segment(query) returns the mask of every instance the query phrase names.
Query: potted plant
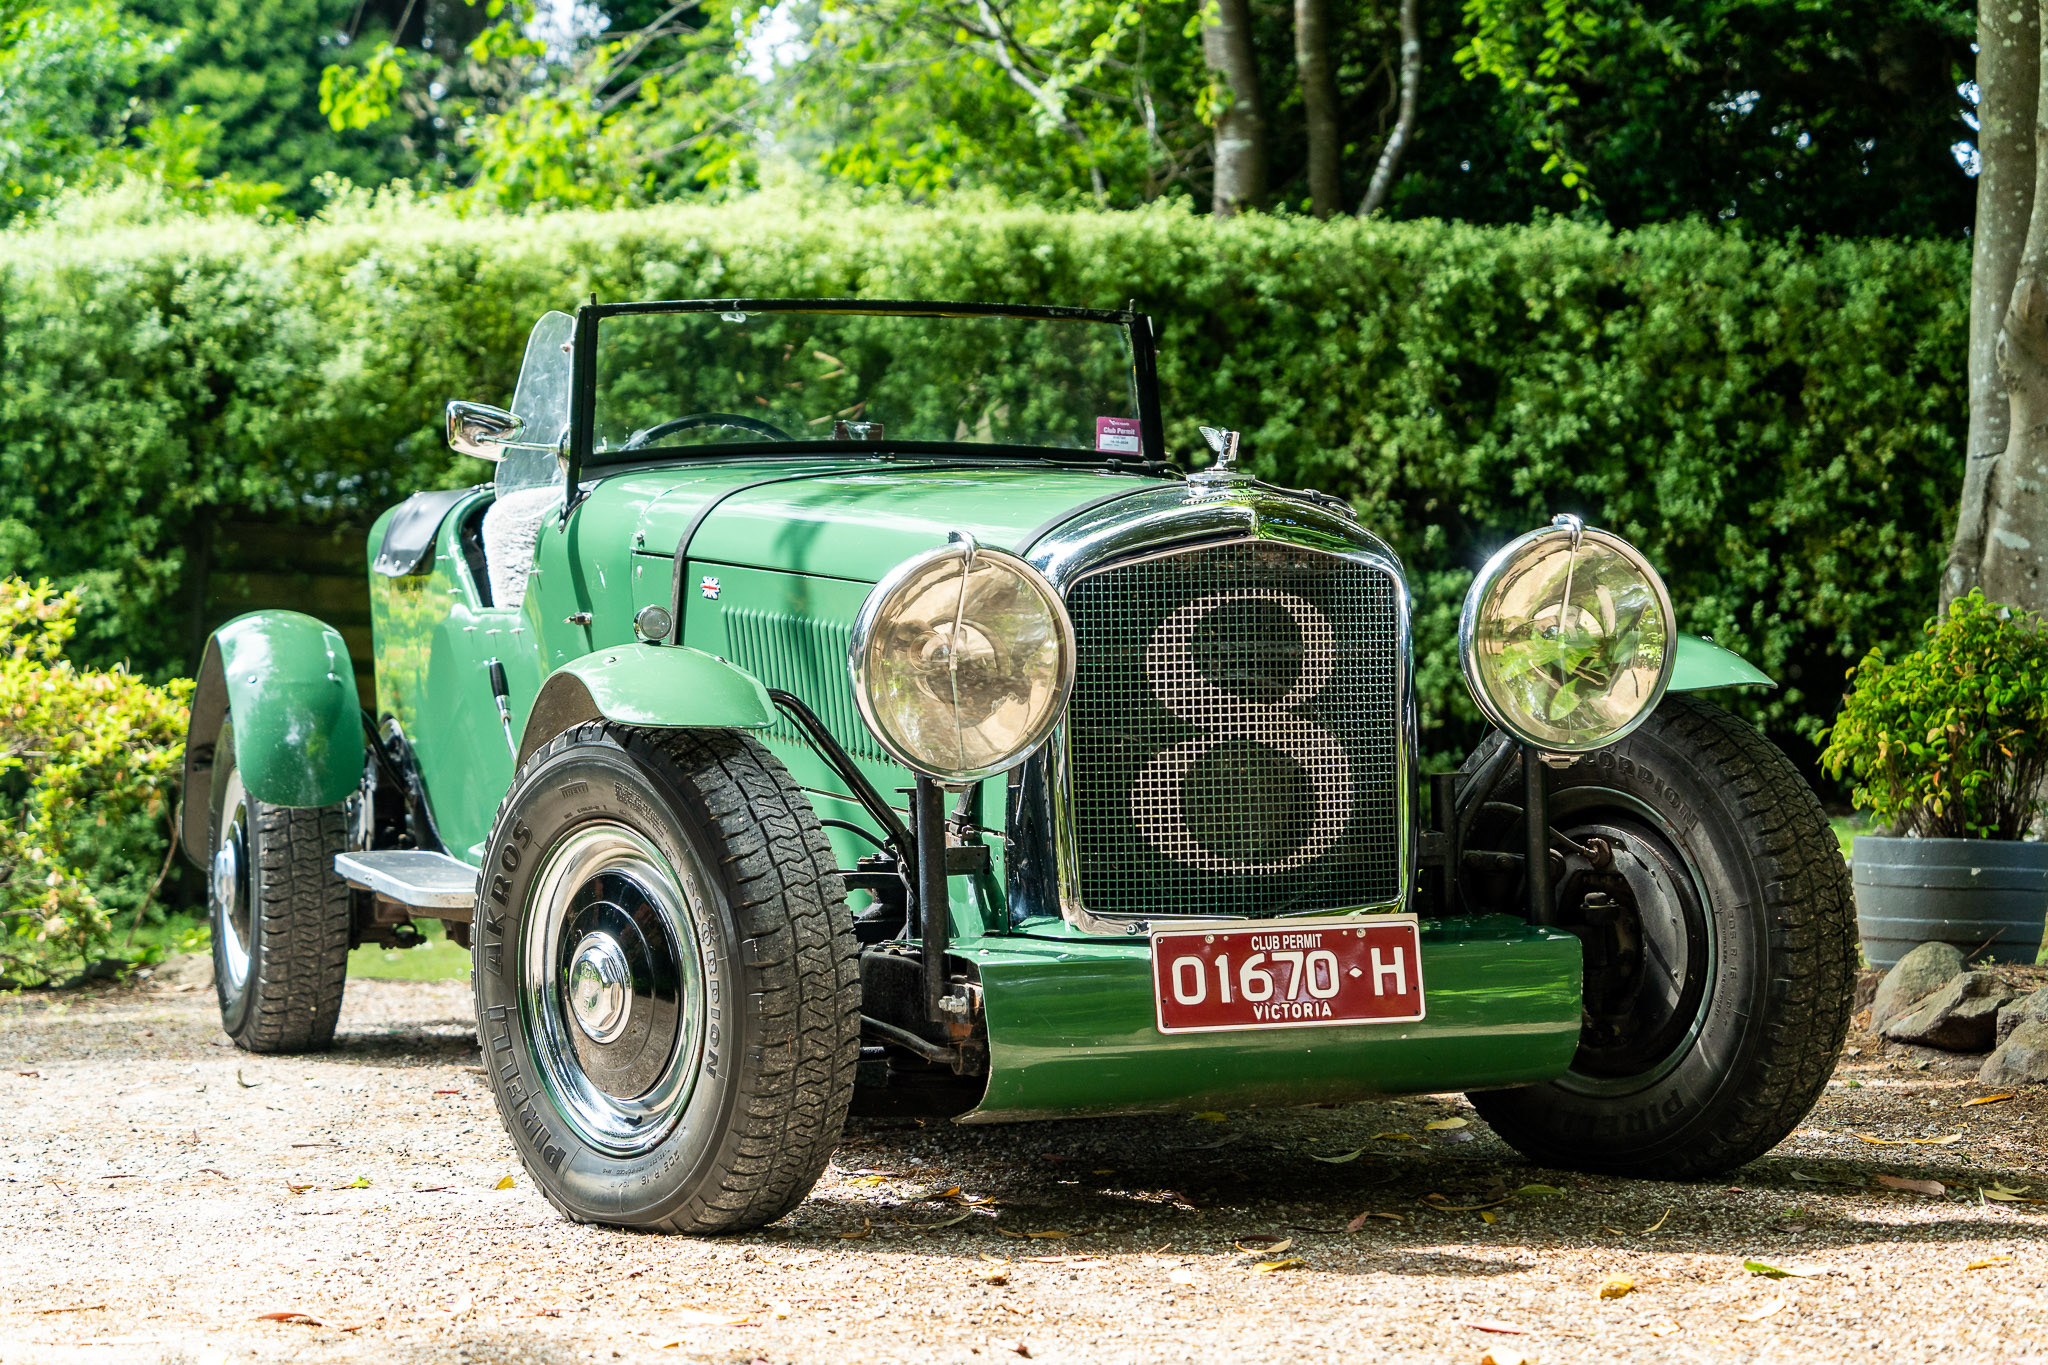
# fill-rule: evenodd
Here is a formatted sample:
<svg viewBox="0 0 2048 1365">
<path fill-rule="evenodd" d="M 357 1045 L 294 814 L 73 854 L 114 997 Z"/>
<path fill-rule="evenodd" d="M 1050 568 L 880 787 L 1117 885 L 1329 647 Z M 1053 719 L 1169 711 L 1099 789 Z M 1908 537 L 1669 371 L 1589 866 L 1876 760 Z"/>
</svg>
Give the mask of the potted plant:
<svg viewBox="0 0 2048 1365">
<path fill-rule="evenodd" d="M 1864 954 L 1874 966 L 1888 966 L 1923 941 L 1947 941 L 1968 954 L 1987 948 L 1993 960 L 2033 962 L 2041 952 L 2048 897 L 2048 845 L 2031 836 L 2045 807 L 2043 784 L 2048 777 L 2048 630 L 2041 616 L 1987 601 L 1974 591 L 1929 624 L 1925 644 L 1893 661 L 1874 651 L 1849 671 L 1851 686 L 1822 753 L 1822 765 L 1833 775 L 1854 774 L 1854 800 L 1887 835 L 1858 835 L 1851 864 Z"/>
</svg>

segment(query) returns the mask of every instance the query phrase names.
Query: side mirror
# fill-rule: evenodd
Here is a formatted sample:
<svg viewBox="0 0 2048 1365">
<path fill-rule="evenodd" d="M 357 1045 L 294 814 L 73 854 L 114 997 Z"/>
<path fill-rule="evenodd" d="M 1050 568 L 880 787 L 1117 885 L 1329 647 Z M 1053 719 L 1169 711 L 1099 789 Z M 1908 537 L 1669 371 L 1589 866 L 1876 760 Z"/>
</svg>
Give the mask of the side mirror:
<svg viewBox="0 0 2048 1365">
<path fill-rule="evenodd" d="M 523 419 L 508 411 L 491 405 L 466 401 L 452 401 L 446 407 L 446 431 L 448 444 L 455 452 L 495 462 L 503 459 L 505 454 L 503 447 L 510 443 L 524 425 Z"/>
</svg>

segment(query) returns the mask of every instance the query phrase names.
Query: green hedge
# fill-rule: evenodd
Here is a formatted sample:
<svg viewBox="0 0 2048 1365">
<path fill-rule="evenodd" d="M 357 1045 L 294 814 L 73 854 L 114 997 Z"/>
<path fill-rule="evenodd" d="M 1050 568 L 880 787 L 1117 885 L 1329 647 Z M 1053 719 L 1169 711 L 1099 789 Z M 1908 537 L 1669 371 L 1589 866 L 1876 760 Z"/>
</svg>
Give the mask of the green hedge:
<svg viewBox="0 0 2048 1365">
<path fill-rule="evenodd" d="M 198 220 L 139 228 L 0 235 L 0 574 L 47 575 L 87 590 L 81 652 L 159 674 L 190 668 L 202 611 L 193 587 L 216 515 L 360 521 L 415 487 L 475 480 L 483 467 L 447 453 L 436 432 L 439 406 L 452 396 L 507 399 L 525 330 L 538 312 L 589 298 L 849 294 L 1141 306 L 1159 317 L 1171 449 L 1195 450 L 1197 423 L 1241 425 L 1251 466 L 1278 481 L 1342 493 L 1407 556 L 1419 594 L 1418 667 L 1430 750 L 1451 749 L 1473 732 L 1450 641 L 1470 572 L 1503 540 L 1568 509 L 1637 541 L 1665 569 L 1684 627 L 1713 635 L 1786 683 L 1751 711 L 1786 743 L 1832 716 L 1847 665 L 1874 644 L 1908 641 L 1931 612 L 1962 465 L 1967 249 L 1947 243 L 1753 241 L 1696 224 L 1623 233 L 1558 220 L 1522 228 L 1245 218 L 1224 224 L 1172 210 L 1109 214 L 822 209 L 767 197 L 730 207 L 466 221 L 408 204 L 302 228 Z"/>
</svg>

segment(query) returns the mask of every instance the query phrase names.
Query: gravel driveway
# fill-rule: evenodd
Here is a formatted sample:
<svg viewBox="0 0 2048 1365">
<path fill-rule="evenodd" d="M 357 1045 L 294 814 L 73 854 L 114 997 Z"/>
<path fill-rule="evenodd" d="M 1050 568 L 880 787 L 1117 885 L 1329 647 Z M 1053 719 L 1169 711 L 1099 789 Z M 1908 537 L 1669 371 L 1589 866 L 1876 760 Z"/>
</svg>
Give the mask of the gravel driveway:
<svg viewBox="0 0 2048 1365">
<path fill-rule="evenodd" d="M 0 999 L 0 1103 L 12 1117 L 0 1154 L 0 1362 L 89 1361 L 1189 1360 L 1646 1361 L 1671 1360 L 2048 1361 L 2048 1204 L 1986 1200 L 2002 1188 L 2048 1199 L 2048 1092 L 1989 1102 L 1958 1062 L 1853 1035 L 1851 1054 L 1807 1127 L 1726 1183 L 1686 1185 L 1584 1178 L 1523 1164 L 1455 1096 L 1391 1100 L 1334 1108 L 977 1128 L 856 1120 L 825 1183 L 792 1217 L 762 1233 L 707 1242 L 565 1224 L 519 1173 L 486 1090 L 461 982 L 351 981 L 335 1050 L 317 1058 L 250 1058 L 219 1033 L 211 988 L 125 987 L 82 996 Z M 1941 1182 L 1940 1196 L 1880 1185 L 1881 1176 Z M 1744 1269 L 1745 1257 L 1797 1273 L 1773 1279 Z"/>
</svg>

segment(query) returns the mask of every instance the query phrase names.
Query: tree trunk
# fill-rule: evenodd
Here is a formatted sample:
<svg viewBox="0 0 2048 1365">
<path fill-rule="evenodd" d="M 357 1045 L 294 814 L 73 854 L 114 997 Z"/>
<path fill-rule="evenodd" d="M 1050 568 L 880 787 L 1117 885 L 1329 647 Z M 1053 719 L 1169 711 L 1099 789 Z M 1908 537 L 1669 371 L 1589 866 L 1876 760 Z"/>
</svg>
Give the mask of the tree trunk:
<svg viewBox="0 0 2048 1365">
<path fill-rule="evenodd" d="M 2035 6 L 1996 0 L 1980 3 L 1977 64 L 1979 173 L 1973 247 L 1968 354 L 1969 412 L 1965 477 L 1957 528 L 1940 593 L 1941 608 L 1981 584 L 1985 568 L 1994 476 L 2008 443 L 2010 399 L 1999 361 L 2000 338 L 2034 216 L 2039 108 L 2041 22 Z"/>
<path fill-rule="evenodd" d="M 2033 198 L 2015 283 L 1998 336 L 1996 361 L 2009 398 L 2006 447 L 1989 469 L 1979 583 L 1991 599 L 2032 610 L 2048 609 L 2048 183 L 2047 124 L 2048 94 L 2036 88 Z M 2048 76 L 2037 55 L 2037 67 Z"/>
<path fill-rule="evenodd" d="M 1358 213 L 1361 218 L 1370 216 L 1383 206 L 1392 186 L 1403 152 L 1413 136 L 1417 93 L 1421 69 L 1421 45 L 1415 0 L 1401 0 L 1399 15 L 1401 35 L 1400 98 L 1397 120 L 1387 139 Z"/>
<path fill-rule="evenodd" d="M 1340 165 L 1341 148 L 1336 87 L 1330 49 L 1327 0 L 1295 0 L 1295 43 L 1298 76 L 1303 105 L 1308 157 L 1308 175 L 1312 212 L 1316 218 L 1327 219 L 1339 211 L 1341 198 Z"/>
<path fill-rule="evenodd" d="M 1265 135 L 1251 35 L 1247 0 L 1214 0 L 1213 20 L 1202 29 L 1204 63 L 1221 76 L 1230 97 L 1230 106 L 1216 117 L 1214 137 L 1213 212 L 1220 217 L 1231 216 L 1264 196 L 1266 175 Z"/>
</svg>

